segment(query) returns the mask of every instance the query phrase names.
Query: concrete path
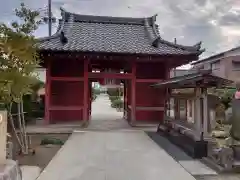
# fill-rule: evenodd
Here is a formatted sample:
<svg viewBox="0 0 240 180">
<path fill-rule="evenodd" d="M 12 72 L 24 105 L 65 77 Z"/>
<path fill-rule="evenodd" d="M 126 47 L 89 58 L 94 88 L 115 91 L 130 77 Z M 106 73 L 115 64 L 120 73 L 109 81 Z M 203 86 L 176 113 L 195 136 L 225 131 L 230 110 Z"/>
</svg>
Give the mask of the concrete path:
<svg viewBox="0 0 240 180">
<path fill-rule="evenodd" d="M 157 180 L 161 179 L 172 180 L 194 180 L 195 178 L 191 175 L 178 163 L 163 149 L 157 145 L 143 132 L 123 132 L 117 131 L 113 132 L 110 131 L 106 132 L 76 132 L 72 134 L 70 138 L 38 178 L 38 180 L 115 180 Z"/>
<path fill-rule="evenodd" d="M 87 129 L 90 130 L 113 130 L 126 129 L 130 128 L 130 127 L 126 121 L 126 120 L 123 119 L 123 112 L 119 112 L 114 108 L 111 107 L 111 103 L 109 99 L 108 95 L 104 94 L 100 95 L 99 95 L 96 100 L 92 103 L 92 111 L 91 120 L 89 125 Z"/>
<path fill-rule="evenodd" d="M 123 112 L 118 112 L 110 106 L 110 102 L 108 96 L 104 95 L 100 95 L 92 105 L 92 119 L 88 128 L 84 129 L 85 132 L 81 131 L 75 131 L 39 177 L 38 180 L 96 180 L 150 180 L 160 179 L 181 180 L 192 180 L 196 179 L 191 175 L 215 175 L 216 173 L 197 160 L 193 160 L 179 149 L 164 138 L 155 133 L 149 136 L 143 131 L 146 129 L 130 127 L 126 121 L 122 119 Z"/>
<path fill-rule="evenodd" d="M 33 180 L 38 179 L 36 178 L 40 175 L 41 169 L 39 167 L 35 166 L 22 166 L 20 167 L 22 174 L 22 180 Z"/>
<path fill-rule="evenodd" d="M 111 103 L 107 94 L 100 94 L 102 95 L 98 95 L 97 99 L 92 103 L 92 116 L 91 120 L 94 121 L 114 120 L 119 120 L 123 118 L 123 112 L 119 112 L 115 110 L 117 109 L 111 107 Z"/>
</svg>

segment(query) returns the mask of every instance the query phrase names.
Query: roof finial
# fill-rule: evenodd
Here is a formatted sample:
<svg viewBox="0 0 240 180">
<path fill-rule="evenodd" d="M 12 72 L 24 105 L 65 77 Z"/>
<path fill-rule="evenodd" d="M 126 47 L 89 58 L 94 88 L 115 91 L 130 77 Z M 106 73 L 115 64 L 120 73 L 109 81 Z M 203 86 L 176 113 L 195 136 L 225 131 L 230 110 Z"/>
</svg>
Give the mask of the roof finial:
<svg viewBox="0 0 240 180">
<path fill-rule="evenodd" d="M 155 22 L 158 15 L 159 14 L 156 14 L 152 16 L 152 20 Z"/>
<path fill-rule="evenodd" d="M 62 44 L 65 44 L 69 41 L 68 40 L 65 35 L 63 31 L 61 31 L 60 36 L 60 40 Z"/>
<path fill-rule="evenodd" d="M 177 44 L 177 40 L 178 39 L 174 38 L 174 44 Z"/>
</svg>

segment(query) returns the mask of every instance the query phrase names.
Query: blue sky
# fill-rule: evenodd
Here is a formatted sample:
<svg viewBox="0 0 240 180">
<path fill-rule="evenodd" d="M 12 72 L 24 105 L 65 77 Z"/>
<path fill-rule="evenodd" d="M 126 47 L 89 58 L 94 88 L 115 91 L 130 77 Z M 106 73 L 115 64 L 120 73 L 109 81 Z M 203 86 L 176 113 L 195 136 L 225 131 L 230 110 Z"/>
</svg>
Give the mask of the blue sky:
<svg viewBox="0 0 240 180">
<path fill-rule="evenodd" d="M 149 1 L 143 0 L 52 0 L 52 10 L 54 15 L 58 18 L 60 17 L 60 13 L 59 8 L 62 7 L 69 11 L 82 14 L 117 16 L 143 17 L 158 14 L 157 18 L 157 22 L 159 25 L 161 37 L 169 41 L 173 41 L 176 37 L 179 44 L 190 45 L 197 43 L 195 42 L 203 41 L 203 46 L 207 51 L 202 55 L 205 57 L 231 48 L 240 45 L 240 0 L 147 0 Z M 29 7 L 35 9 L 41 9 L 41 13 L 43 16 L 47 9 L 47 0 L 7 0 L 9 1 L 4 1 L 0 7 L 0 21 L 5 22 L 10 22 L 15 18 L 13 10 L 23 2 Z M 47 36 L 47 25 L 43 25 L 36 31 L 35 35 L 39 37 Z M 57 24 L 53 25 L 54 30 Z"/>
</svg>

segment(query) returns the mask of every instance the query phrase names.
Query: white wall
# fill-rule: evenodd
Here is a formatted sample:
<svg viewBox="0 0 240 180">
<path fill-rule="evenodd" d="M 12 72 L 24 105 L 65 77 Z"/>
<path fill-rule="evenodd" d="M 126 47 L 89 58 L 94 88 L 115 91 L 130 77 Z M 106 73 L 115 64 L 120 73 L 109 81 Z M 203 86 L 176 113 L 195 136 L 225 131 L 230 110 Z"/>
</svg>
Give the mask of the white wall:
<svg viewBox="0 0 240 180">
<path fill-rule="evenodd" d="M 44 82 L 46 82 L 46 70 L 43 68 L 39 68 L 36 70 L 36 74 L 37 74 L 39 79 Z"/>
</svg>

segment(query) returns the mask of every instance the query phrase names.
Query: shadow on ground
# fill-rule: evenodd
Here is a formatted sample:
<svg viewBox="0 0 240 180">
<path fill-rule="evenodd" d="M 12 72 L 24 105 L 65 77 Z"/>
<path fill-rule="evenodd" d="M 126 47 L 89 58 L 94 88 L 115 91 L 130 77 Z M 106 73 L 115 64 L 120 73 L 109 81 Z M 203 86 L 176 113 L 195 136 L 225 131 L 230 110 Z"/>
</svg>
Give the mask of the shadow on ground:
<svg viewBox="0 0 240 180">
<path fill-rule="evenodd" d="M 146 132 L 150 138 L 162 148 L 170 155 L 175 159 L 178 161 L 186 161 L 193 160 L 192 158 L 185 153 L 179 148 L 171 143 L 165 138 L 155 132 Z"/>
<path fill-rule="evenodd" d="M 198 160 L 192 158 L 185 153 L 179 148 L 157 133 L 155 132 L 146 132 L 147 135 L 159 146 L 163 149 L 172 157 L 182 165 L 185 169 L 187 171 L 191 174 L 198 180 L 240 180 L 240 175 L 238 174 L 211 174 L 211 169 L 210 172 L 207 166 L 203 164 Z M 188 161 L 191 164 L 187 165 Z M 198 166 L 201 165 L 202 164 L 202 166 Z M 190 165 L 191 167 L 188 166 Z"/>
</svg>

